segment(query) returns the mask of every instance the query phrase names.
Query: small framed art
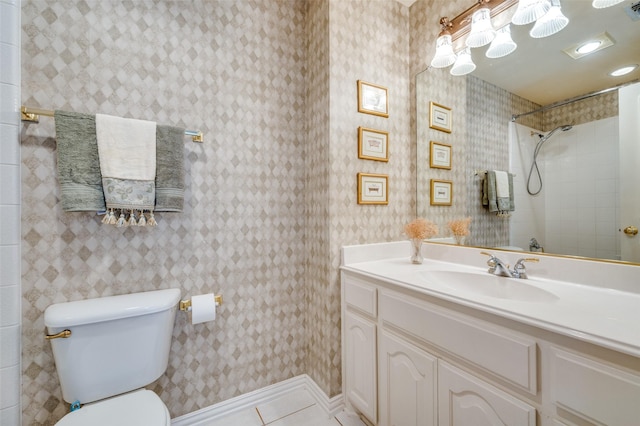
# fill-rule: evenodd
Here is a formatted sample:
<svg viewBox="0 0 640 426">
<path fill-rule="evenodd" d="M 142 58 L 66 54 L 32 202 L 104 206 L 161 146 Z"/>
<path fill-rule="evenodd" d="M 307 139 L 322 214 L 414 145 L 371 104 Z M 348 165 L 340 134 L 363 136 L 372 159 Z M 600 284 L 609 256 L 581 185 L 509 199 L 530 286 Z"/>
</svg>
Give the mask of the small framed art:
<svg viewBox="0 0 640 426">
<path fill-rule="evenodd" d="M 452 148 L 451 145 L 433 141 L 430 141 L 430 167 L 433 168 L 447 169 L 451 169 Z"/>
<path fill-rule="evenodd" d="M 431 179 L 430 202 L 431 205 L 436 206 L 452 206 L 452 198 L 453 182 L 448 180 L 441 180 Z"/>
<path fill-rule="evenodd" d="M 388 109 L 388 97 L 387 90 L 385 87 L 357 80 L 358 90 L 358 112 L 359 112 L 381 116 L 386 118 L 389 116 Z"/>
<path fill-rule="evenodd" d="M 388 205 L 388 175 L 363 173 L 357 173 L 358 204 L 373 204 Z"/>
<path fill-rule="evenodd" d="M 429 124 L 430 128 L 438 130 L 449 133 L 453 132 L 452 131 L 452 114 L 451 109 L 442 105 L 430 101 L 430 117 Z"/>
<path fill-rule="evenodd" d="M 388 162 L 388 132 L 360 127 L 358 129 L 358 158 Z"/>
</svg>

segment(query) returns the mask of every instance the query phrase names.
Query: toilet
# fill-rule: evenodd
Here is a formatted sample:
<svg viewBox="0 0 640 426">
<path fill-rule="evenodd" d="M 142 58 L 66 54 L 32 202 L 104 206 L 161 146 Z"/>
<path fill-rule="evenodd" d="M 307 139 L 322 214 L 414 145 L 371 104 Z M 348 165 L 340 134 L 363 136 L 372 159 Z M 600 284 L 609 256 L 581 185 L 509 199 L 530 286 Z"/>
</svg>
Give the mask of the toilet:
<svg viewBox="0 0 640 426">
<path fill-rule="evenodd" d="M 130 426 L 169 426 L 171 422 L 168 409 L 155 392 L 142 388 L 158 379 L 167 368 L 174 322 L 180 296 L 180 289 L 161 290 L 76 301 L 51 305 L 45 311 L 44 319 L 52 349 L 64 400 L 72 404 L 72 411 L 58 422 L 57 426 Z"/>
</svg>

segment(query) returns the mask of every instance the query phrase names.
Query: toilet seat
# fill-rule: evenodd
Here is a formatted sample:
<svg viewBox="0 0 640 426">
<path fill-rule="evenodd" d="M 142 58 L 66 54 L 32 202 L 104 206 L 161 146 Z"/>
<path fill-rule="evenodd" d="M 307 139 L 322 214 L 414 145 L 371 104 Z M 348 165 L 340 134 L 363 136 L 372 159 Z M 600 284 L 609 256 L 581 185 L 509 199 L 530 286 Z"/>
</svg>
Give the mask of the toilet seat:
<svg viewBox="0 0 640 426">
<path fill-rule="evenodd" d="M 146 425 L 169 426 L 171 422 L 170 415 L 167 408 L 159 397 L 153 392 L 145 389 L 141 389 L 104 400 L 84 405 L 83 407 L 64 416 L 56 425 L 61 426 L 135 426 Z"/>
</svg>

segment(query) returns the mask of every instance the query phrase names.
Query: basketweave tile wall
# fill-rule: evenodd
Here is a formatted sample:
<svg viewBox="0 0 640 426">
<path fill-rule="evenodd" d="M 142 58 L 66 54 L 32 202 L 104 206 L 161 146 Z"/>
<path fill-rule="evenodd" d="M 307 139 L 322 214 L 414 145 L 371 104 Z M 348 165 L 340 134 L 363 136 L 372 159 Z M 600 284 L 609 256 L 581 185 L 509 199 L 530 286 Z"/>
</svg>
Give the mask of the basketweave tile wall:
<svg viewBox="0 0 640 426">
<path fill-rule="evenodd" d="M 23 126 L 23 307 L 24 317 L 23 390 L 24 424 L 52 424 L 67 412 L 67 404 L 62 401 L 50 347 L 44 339 L 43 310 L 52 303 L 115 294 L 172 287 L 182 288 L 183 297 L 215 291 L 225 296 L 217 321 L 191 326 L 181 312 L 177 317 L 168 370 L 153 386 L 175 417 L 226 399 L 304 373 L 305 353 L 304 245 L 305 211 L 305 26 L 305 1 L 137 1 L 29 0 L 23 2 L 23 103 L 30 106 L 126 116 L 203 130 L 206 142 L 201 145 L 185 141 L 187 190 L 184 214 L 158 214 L 159 226 L 154 229 L 118 229 L 103 226 L 94 214 L 61 212 L 57 182 L 53 119 Z"/>
</svg>

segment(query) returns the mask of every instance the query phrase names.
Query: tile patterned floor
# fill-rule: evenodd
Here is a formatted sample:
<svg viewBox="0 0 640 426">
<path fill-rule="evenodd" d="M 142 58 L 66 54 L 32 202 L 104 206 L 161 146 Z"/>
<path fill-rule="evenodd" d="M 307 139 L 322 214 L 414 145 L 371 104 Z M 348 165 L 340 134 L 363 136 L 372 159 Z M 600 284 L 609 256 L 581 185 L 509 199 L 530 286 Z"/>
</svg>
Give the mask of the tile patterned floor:
<svg viewBox="0 0 640 426">
<path fill-rule="evenodd" d="M 344 411 L 333 417 L 327 415 L 314 399 L 309 392 L 298 390 L 279 397 L 267 403 L 233 413 L 202 425 L 203 426 L 319 426 L 366 426 L 355 414 Z"/>
</svg>

